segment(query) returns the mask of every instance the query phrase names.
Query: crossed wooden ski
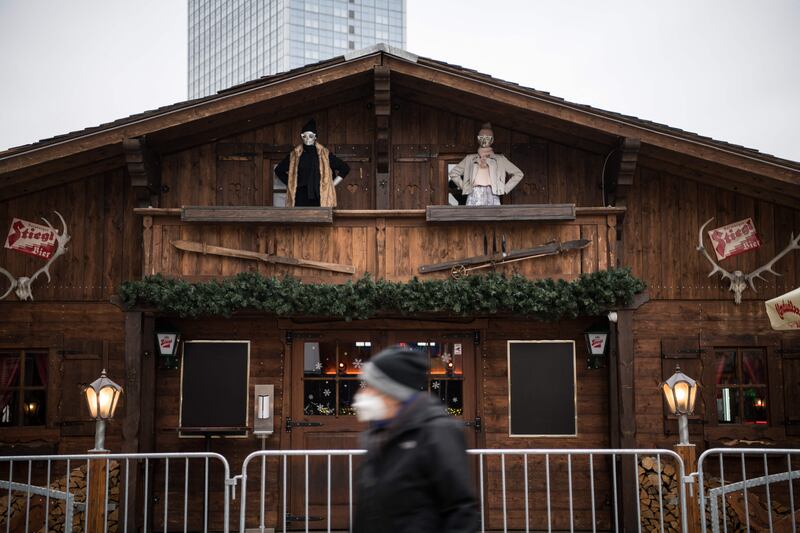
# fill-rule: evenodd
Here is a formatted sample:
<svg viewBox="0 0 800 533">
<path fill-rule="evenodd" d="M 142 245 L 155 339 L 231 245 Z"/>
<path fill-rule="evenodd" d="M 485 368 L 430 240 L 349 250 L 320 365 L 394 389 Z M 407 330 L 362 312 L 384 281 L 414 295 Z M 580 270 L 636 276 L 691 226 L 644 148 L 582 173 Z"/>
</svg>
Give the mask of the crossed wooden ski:
<svg viewBox="0 0 800 533">
<path fill-rule="evenodd" d="M 471 271 L 486 268 L 493 268 L 498 265 L 559 254 L 586 248 L 592 241 L 582 239 L 563 242 L 553 242 L 534 247 L 507 252 L 505 250 L 505 236 L 503 236 L 502 251 L 498 252 L 495 245 L 492 255 L 487 253 L 486 238 L 484 244 L 485 254 L 458 260 L 419 266 L 419 272 L 423 274 L 449 270 L 454 278 L 458 278 Z"/>
<path fill-rule="evenodd" d="M 355 267 L 349 265 L 279 256 L 273 254 L 244 250 L 234 249 L 207 244 L 200 242 L 181 240 L 171 241 L 172 246 L 183 251 L 255 260 L 273 264 L 278 264 L 351 274 L 355 274 Z"/>
</svg>

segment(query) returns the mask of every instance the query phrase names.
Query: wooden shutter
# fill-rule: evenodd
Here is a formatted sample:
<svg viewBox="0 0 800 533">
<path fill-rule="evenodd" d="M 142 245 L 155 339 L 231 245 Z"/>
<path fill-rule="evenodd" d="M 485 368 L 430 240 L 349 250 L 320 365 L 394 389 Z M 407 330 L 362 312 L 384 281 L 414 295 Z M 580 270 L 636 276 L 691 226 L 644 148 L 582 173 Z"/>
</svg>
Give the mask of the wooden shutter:
<svg viewBox="0 0 800 533">
<path fill-rule="evenodd" d="M 689 430 L 691 434 L 703 435 L 703 422 L 712 410 L 704 407 L 714 400 L 709 394 L 713 394 L 713 386 L 704 387 L 703 376 L 703 351 L 700 346 L 700 340 L 698 336 L 688 336 L 686 337 L 670 337 L 661 339 L 661 345 L 662 381 L 670 377 L 675 371 L 676 365 L 680 366 L 682 372 L 699 381 L 701 386 L 695 406 L 695 414 L 689 417 Z M 666 402 L 662 400 L 662 405 L 664 416 L 664 431 L 666 435 L 678 435 L 677 418 L 668 411 Z"/>
<path fill-rule="evenodd" d="M 782 368 L 784 419 L 786 435 L 800 436 L 800 337 L 782 339 L 779 351 Z"/>
</svg>

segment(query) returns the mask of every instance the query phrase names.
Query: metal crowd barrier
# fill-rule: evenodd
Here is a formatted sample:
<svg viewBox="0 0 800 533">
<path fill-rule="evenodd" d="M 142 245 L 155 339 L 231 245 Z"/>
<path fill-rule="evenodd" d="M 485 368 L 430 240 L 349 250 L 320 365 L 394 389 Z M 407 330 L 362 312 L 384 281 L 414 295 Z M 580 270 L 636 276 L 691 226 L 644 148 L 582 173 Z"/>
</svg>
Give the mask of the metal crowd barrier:
<svg viewBox="0 0 800 533">
<path fill-rule="evenodd" d="M 172 453 L 110 454 L 89 454 L 0 457 L 0 531 L 19 533 L 32 533 L 56 531 L 66 533 L 80 532 L 101 533 L 90 525 L 90 514 L 87 510 L 93 502 L 102 502 L 102 532 L 128 533 L 130 522 L 144 533 L 159 529 L 173 531 L 177 525 L 182 531 L 195 530 L 209 531 L 209 527 L 228 533 L 231 479 L 228 461 L 217 453 Z M 198 497 L 198 492 L 204 505 L 198 512 L 192 508 L 194 520 L 190 520 L 190 496 Z M 92 480 L 92 472 L 101 472 L 105 479 L 99 484 L 104 487 L 102 495 L 91 493 L 99 479 Z M 135 507 L 136 500 L 154 504 Z M 138 494 L 130 494 L 134 487 Z M 40 501 L 32 501 L 37 495 Z"/>
<path fill-rule="evenodd" d="M 521 459 L 521 468 L 524 520 L 524 526 L 518 521 L 513 526 L 513 530 L 531 531 L 531 496 L 537 494 L 546 504 L 546 528 L 549 533 L 555 528 L 566 529 L 564 524 L 553 525 L 553 485 L 558 484 L 567 488 L 569 530 L 574 532 L 576 525 L 576 503 L 581 505 L 586 513 L 587 504 L 591 516 L 590 525 L 593 532 L 598 530 L 598 483 L 596 479 L 599 470 L 597 458 L 604 458 L 610 465 L 610 479 L 606 481 L 605 493 L 610 492 L 612 501 L 609 513 L 609 525 L 617 532 L 621 531 L 620 501 L 628 495 L 628 501 L 636 501 L 637 530 L 642 531 L 643 511 L 641 507 L 640 493 L 642 489 L 640 470 L 640 458 L 655 458 L 657 482 L 658 529 L 648 529 L 665 532 L 666 491 L 662 478 L 663 467 L 669 460 L 677 470 L 677 487 L 678 500 L 676 507 L 680 512 L 679 531 L 686 531 L 685 473 L 682 459 L 674 451 L 659 449 L 610 449 L 606 450 L 590 449 L 475 449 L 467 452 L 478 457 L 479 493 L 481 516 L 481 531 L 485 532 L 487 528 L 486 510 L 488 506 L 484 486 L 495 486 L 485 479 L 487 468 L 485 464 L 494 458 L 499 459 L 502 531 L 509 531 L 508 482 L 508 463 L 510 458 Z M 585 494 L 579 499 L 575 499 L 574 486 L 579 480 L 588 478 L 589 500 L 585 501 Z M 627 488 L 625 495 L 620 492 L 623 468 L 631 468 L 630 479 L 635 479 L 635 485 Z M 532 461 L 544 469 L 542 479 L 530 476 Z M 566 463 L 566 471 L 557 475 L 553 466 Z M 581 530 L 587 530 L 585 521 Z M 544 529 L 540 524 L 535 530 Z M 578 462 L 586 463 L 579 467 Z M 544 486 L 544 495 L 540 494 Z"/>
<path fill-rule="evenodd" d="M 715 533 L 742 530 L 797 531 L 800 514 L 795 507 L 795 489 L 800 479 L 800 449 L 739 449 L 717 448 L 705 451 L 699 458 L 697 472 L 702 529 L 704 533 L 710 528 Z"/>
<path fill-rule="evenodd" d="M 46 532 L 85 533 L 90 526 L 89 506 L 102 511 L 102 533 L 173 531 L 267 532 L 270 528 L 286 531 L 291 527 L 318 531 L 349 530 L 353 524 L 355 471 L 363 450 L 264 450 L 244 457 L 240 475 L 232 476 L 228 461 L 217 453 L 96 454 L 0 457 L 0 531 L 32 533 Z M 680 457 L 669 449 L 475 449 L 468 452 L 479 503 L 480 531 L 584 530 L 682 532 L 710 529 L 723 532 L 745 530 L 797 531 L 800 515 L 795 503 L 795 492 L 800 489 L 800 449 L 711 449 L 700 455 L 697 472 L 687 475 Z M 692 501 L 699 502 L 700 524 L 687 524 L 687 506 Z M 93 477 L 99 471 L 105 476 L 103 493 L 92 495 Z M 688 500 L 686 485 L 697 480 L 696 499 Z"/>
<path fill-rule="evenodd" d="M 674 451 L 659 449 L 600 450 L 592 449 L 476 449 L 467 451 L 473 457 L 474 477 L 479 501 L 481 530 L 523 531 L 542 530 L 623 530 L 621 506 L 623 499 L 636 507 L 637 523 L 632 526 L 639 531 L 686 531 L 685 474 L 682 459 Z M 270 523 L 283 533 L 292 522 L 308 531 L 330 531 L 351 528 L 353 523 L 353 498 L 354 464 L 365 450 L 269 450 L 252 453 L 245 459 L 241 475 L 234 480 L 240 483 L 239 531 L 267 531 Z M 648 489 L 653 493 L 651 507 L 643 510 L 640 498 L 643 474 L 640 460 L 646 458 L 652 465 L 651 473 L 658 481 Z M 662 481 L 663 468 L 669 464 L 675 474 L 673 487 Z M 334 494 L 340 498 L 338 521 L 331 498 Z M 248 497 L 256 502 L 258 512 L 248 514 Z M 668 506 L 674 515 L 672 529 L 668 524 Z M 628 469 L 627 484 L 622 493 L 624 469 Z M 290 514 L 292 509 L 302 511 L 297 515 Z M 290 484 L 300 485 L 288 490 Z M 649 523 L 646 514 L 653 515 Z M 668 491 L 674 501 L 669 502 Z"/>
</svg>

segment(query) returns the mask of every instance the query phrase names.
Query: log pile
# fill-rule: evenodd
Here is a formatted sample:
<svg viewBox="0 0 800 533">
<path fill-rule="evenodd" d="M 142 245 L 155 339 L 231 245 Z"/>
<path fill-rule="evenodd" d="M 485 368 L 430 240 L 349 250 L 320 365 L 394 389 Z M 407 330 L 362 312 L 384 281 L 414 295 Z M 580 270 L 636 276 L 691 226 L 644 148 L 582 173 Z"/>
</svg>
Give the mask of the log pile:
<svg viewBox="0 0 800 533">
<path fill-rule="evenodd" d="M 63 533 L 66 514 L 66 500 L 51 496 L 49 500 L 49 511 L 47 531 L 45 531 L 45 506 L 47 502 L 44 496 L 31 495 L 29 501 L 26 491 L 12 491 L 10 518 L 8 511 L 8 493 L 0 498 L 0 531 L 6 531 L 6 521 L 10 519 L 9 531 L 25 530 L 26 507 L 28 511 L 29 531 L 37 533 Z M 109 504 L 108 517 L 108 533 L 116 533 L 119 529 L 120 469 L 118 461 L 110 461 L 108 500 Z M 74 496 L 74 504 L 84 504 L 86 496 L 86 464 L 72 470 L 69 474 L 51 483 L 50 488 L 62 492 L 67 492 L 67 483 L 69 483 L 69 493 Z M 72 523 L 72 533 L 83 533 L 86 520 L 83 505 L 80 510 L 77 505 L 73 508 Z"/>
<path fill-rule="evenodd" d="M 678 472 L 675 466 L 662 457 L 660 465 L 656 457 L 644 456 L 639 459 L 638 471 L 641 525 L 643 531 L 652 532 L 661 532 L 661 518 L 663 513 L 664 532 L 680 532 L 680 505 Z M 659 497 L 659 484 L 661 488 L 661 497 Z"/>
<path fill-rule="evenodd" d="M 664 532 L 680 532 L 680 506 L 678 470 L 674 465 L 662 459 L 660 467 L 655 457 L 644 456 L 640 458 L 638 467 L 641 522 L 642 530 L 649 532 L 660 532 L 661 514 L 660 508 L 663 504 Z M 727 531 L 731 533 L 747 532 L 745 509 L 749 510 L 750 531 L 769 531 L 769 516 L 766 503 L 750 490 L 745 507 L 743 491 L 726 494 L 725 514 Z M 790 507 L 778 501 L 773 497 L 771 501 L 772 532 L 791 531 Z M 707 491 L 720 486 L 719 479 L 708 476 L 704 480 L 704 488 L 706 492 L 706 522 L 711 528 L 711 507 Z M 796 511 L 795 523 L 800 524 L 800 511 Z M 662 490 L 661 504 L 659 498 L 659 482 Z M 692 496 L 687 491 L 687 498 Z M 721 504 L 718 508 L 722 513 Z"/>
</svg>

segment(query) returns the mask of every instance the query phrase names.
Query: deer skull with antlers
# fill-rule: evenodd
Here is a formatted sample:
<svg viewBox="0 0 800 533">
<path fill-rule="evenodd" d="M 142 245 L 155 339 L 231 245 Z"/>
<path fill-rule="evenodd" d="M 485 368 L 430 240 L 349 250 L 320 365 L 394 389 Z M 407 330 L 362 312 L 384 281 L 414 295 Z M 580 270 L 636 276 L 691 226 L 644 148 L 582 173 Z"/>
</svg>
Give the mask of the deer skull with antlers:
<svg viewBox="0 0 800 533">
<path fill-rule="evenodd" d="M 56 236 L 57 248 L 45 265 L 29 277 L 24 276 L 16 278 L 8 271 L 0 267 L 0 274 L 5 275 L 10 281 L 10 287 L 0 296 L 0 300 L 5 298 L 13 291 L 20 300 L 33 300 L 32 289 L 33 282 L 42 274 L 46 275 L 48 282 L 52 279 L 49 272 L 50 267 L 55 260 L 66 252 L 66 247 L 71 237 L 68 233 L 66 222 L 59 212 L 55 210 L 55 213 L 61 221 L 63 229 L 60 233 L 46 218 L 42 217 L 42 220 L 46 223 L 48 227 L 52 228 Z"/>
<path fill-rule="evenodd" d="M 768 272 L 776 276 L 782 275 L 772 269 L 773 265 L 792 250 L 800 249 L 800 234 L 795 238 L 794 234 L 791 235 L 789 244 L 780 252 L 768 262 L 750 273 L 746 274 L 739 270 L 729 272 L 721 267 L 710 255 L 705 248 L 703 242 L 703 233 L 706 226 L 715 219 L 712 217 L 699 229 L 699 239 L 697 250 L 702 253 L 711 264 L 714 267 L 707 277 L 711 277 L 718 272 L 723 279 L 728 279 L 730 283 L 729 290 L 734 293 L 734 300 L 736 304 L 740 304 L 743 292 L 747 289 L 747 284 L 755 292 L 757 292 L 754 282 L 756 278 L 766 281 L 762 274 Z"/>
</svg>

